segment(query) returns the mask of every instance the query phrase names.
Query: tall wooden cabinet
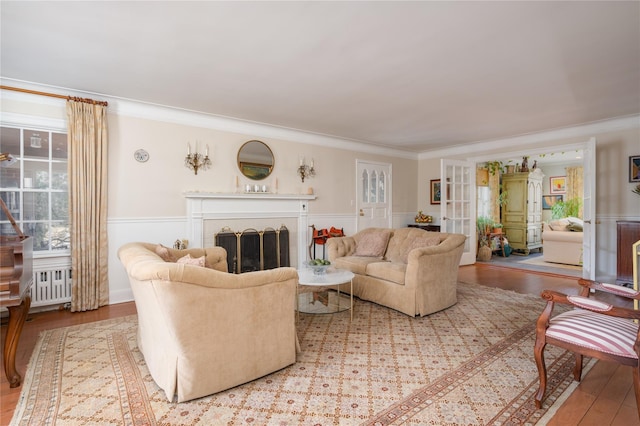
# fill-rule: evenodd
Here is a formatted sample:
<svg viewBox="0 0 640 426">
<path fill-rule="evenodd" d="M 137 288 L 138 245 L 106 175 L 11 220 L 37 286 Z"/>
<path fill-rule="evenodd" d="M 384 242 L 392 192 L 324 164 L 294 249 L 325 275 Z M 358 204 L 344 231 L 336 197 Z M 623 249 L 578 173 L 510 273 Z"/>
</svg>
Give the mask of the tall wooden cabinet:
<svg viewBox="0 0 640 426">
<path fill-rule="evenodd" d="M 514 250 L 522 250 L 527 256 L 532 249 L 542 249 L 542 184 L 544 175 L 541 169 L 537 168 L 531 172 L 506 174 L 502 175 L 502 192 L 507 191 L 507 203 L 502 206 L 501 217 L 503 228 L 509 243 Z"/>
</svg>

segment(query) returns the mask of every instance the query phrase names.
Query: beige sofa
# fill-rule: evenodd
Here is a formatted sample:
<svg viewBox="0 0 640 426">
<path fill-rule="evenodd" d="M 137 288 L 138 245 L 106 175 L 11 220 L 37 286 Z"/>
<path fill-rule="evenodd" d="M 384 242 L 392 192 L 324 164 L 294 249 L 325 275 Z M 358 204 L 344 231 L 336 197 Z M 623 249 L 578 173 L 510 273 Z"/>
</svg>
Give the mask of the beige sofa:
<svg viewBox="0 0 640 426">
<path fill-rule="evenodd" d="M 583 259 L 583 234 L 581 225 L 564 224 L 563 219 L 549 223 L 544 223 L 542 235 L 543 243 L 543 260 L 546 262 L 558 263 L 581 266 Z M 572 231 L 569 227 L 580 230 Z"/>
<path fill-rule="evenodd" d="M 352 271 L 355 275 L 353 286 L 354 296 L 386 306 L 412 316 L 419 315 L 424 316 L 447 308 L 457 303 L 457 273 L 466 238 L 460 234 L 429 232 L 416 228 L 387 229 L 383 228 L 369 228 L 348 237 L 330 238 L 327 242 L 328 256 L 334 266 Z"/>
<path fill-rule="evenodd" d="M 118 255 L 125 267 L 130 280 L 138 314 L 138 345 L 152 376 L 171 402 L 177 393 L 177 403 L 215 393 L 256 379 L 294 363 L 296 358 L 295 302 L 298 273 L 292 268 L 281 268 L 238 275 L 227 273 L 226 251 L 219 247 L 203 249 L 176 250 L 163 248 L 155 244 L 129 243 L 119 249 Z M 187 254 L 192 257 L 191 261 L 204 261 L 205 267 L 175 262 Z"/>
</svg>

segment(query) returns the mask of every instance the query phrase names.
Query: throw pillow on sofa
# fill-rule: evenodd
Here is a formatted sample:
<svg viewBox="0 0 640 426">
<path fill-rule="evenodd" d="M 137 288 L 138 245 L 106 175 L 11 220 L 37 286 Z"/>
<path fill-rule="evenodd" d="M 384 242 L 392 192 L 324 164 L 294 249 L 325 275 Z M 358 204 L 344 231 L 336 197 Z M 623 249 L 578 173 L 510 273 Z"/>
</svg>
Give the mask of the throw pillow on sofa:
<svg viewBox="0 0 640 426">
<path fill-rule="evenodd" d="M 425 236 L 423 237 L 414 238 L 407 246 L 401 258 L 403 263 L 408 263 L 408 257 L 410 252 L 414 249 L 422 247 L 432 246 L 436 246 L 440 244 L 440 238 L 432 236 Z"/>
<path fill-rule="evenodd" d="M 568 228 L 570 224 L 570 221 L 566 218 L 562 218 L 564 219 L 556 219 L 549 222 L 549 224 L 550 228 L 554 231 L 566 231 L 570 230 Z"/>
<path fill-rule="evenodd" d="M 192 257 L 189 253 L 176 261 L 176 263 L 182 263 L 201 267 L 205 267 L 205 257 L 203 256 L 196 258 Z"/>
<path fill-rule="evenodd" d="M 567 220 L 569 221 L 568 230 L 570 231 L 579 232 L 583 232 L 583 222 L 581 219 L 573 217 L 568 217 Z"/>
<path fill-rule="evenodd" d="M 353 256 L 372 257 L 377 257 L 382 258 L 386 251 L 389 240 L 391 235 L 391 231 L 377 230 L 374 232 L 369 232 L 364 234 L 358 239 Z"/>
</svg>

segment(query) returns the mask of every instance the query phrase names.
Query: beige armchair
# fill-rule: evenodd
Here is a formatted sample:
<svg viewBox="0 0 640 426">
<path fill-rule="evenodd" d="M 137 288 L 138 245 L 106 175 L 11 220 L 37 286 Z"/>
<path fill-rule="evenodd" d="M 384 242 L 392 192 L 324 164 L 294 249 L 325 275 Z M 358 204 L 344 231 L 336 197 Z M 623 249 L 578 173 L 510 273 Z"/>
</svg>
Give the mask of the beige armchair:
<svg viewBox="0 0 640 426">
<path fill-rule="evenodd" d="M 296 358 L 295 305 L 297 274 L 294 268 L 281 268 L 238 275 L 226 273 L 226 251 L 221 248 L 178 250 L 169 249 L 170 261 L 190 253 L 195 259 L 205 255 L 205 267 L 165 261 L 156 253 L 157 245 L 144 243 L 129 243 L 119 249 L 118 255 L 129 276 L 138 314 L 138 344 L 152 376 L 171 402 L 176 394 L 178 403 L 215 393 L 253 380 L 293 364 Z"/>
</svg>

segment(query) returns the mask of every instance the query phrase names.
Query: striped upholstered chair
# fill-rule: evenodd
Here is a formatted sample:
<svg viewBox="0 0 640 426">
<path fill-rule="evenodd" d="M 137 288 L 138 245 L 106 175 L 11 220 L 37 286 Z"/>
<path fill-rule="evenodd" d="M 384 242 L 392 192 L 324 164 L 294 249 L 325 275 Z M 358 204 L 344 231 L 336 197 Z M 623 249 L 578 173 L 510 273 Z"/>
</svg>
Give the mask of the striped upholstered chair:
<svg viewBox="0 0 640 426">
<path fill-rule="evenodd" d="M 582 279 L 578 281 L 582 287 L 580 296 L 570 296 L 550 290 L 544 290 L 541 296 L 548 301 L 544 310 L 537 321 L 534 354 L 539 374 L 540 386 L 535 398 L 536 407 L 541 408 L 546 387 L 547 375 L 544 357 L 546 343 L 575 352 L 576 362 L 573 372 L 575 381 L 581 380 L 583 355 L 601 360 L 615 362 L 633 367 L 633 381 L 639 417 L 640 417 L 640 373 L 639 361 L 640 349 L 640 333 L 638 324 L 632 320 L 640 320 L 640 311 L 619 307 L 590 298 L 590 289 L 615 294 L 626 298 L 640 300 L 640 292 L 616 285 L 600 283 Z M 555 303 L 573 305 L 575 309 L 550 317 Z"/>
</svg>

